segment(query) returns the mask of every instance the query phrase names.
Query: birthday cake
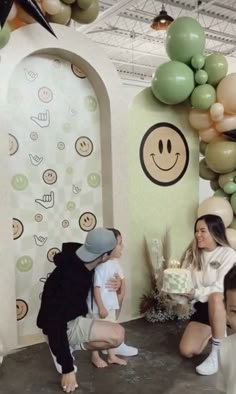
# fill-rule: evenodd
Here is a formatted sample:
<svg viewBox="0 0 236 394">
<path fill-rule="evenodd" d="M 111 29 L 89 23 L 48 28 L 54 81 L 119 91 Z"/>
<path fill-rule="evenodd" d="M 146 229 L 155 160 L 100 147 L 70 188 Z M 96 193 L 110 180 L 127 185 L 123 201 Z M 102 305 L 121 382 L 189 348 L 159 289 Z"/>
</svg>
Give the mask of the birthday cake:
<svg viewBox="0 0 236 394">
<path fill-rule="evenodd" d="M 163 284 L 162 291 L 168 293 L 177 294 L 181 294 L 188 293 L 192 290 L 193 286 L 192 284 L 191 273 L 190 271 L 186 269 L 176 268 L 169 268 L 163 271 Z"/>
</svg>

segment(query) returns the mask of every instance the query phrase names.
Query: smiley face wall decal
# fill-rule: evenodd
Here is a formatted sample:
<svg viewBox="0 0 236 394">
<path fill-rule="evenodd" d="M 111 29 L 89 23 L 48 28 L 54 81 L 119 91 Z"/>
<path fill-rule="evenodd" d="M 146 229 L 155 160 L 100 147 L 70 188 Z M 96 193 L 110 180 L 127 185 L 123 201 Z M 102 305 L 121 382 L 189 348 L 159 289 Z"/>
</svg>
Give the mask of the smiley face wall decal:
<svg viewBox="0 0 236 394">
<path fill-rule="evenodd" d="M 25 301 L 21 299 L 17 299 L 16 302 L 16 309 L 17 321 L 23 320 L 26 315 L 27 315 L 28 311 L 28 306 L 26 302 L 27 301 Z"/>
<path fill-rule="evenodd" d="M 169 186 L 178 182 L 184 175 L 187 169 L 189 161 L 189 150 L 187 142 L 182 132 L 177 127 L 170 123 L 162 122 L 163 123 L 158 123 L 149 128 L 143 137 L 140 146 L 140 160 L 142 168 L 146 176 L 154 183 L 161 186 Z"/>
</svg>

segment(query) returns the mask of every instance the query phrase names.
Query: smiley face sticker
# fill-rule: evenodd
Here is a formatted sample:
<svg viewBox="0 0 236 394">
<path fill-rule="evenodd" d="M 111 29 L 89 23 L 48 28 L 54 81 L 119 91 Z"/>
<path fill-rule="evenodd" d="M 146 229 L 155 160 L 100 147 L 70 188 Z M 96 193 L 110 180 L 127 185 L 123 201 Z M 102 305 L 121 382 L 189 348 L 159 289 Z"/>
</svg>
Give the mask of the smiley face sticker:
<svg viewBox="0 0 236 394">
<path fill-rule="evenodd" d="M 86 76 L 84 72 L 79 68 L 73 64 L 71 64 L 71 69 L 75 76 L 76 76 L 82 79 L 86 78 Z"/>
<path fill-rule="evenodd" d="M 60 253 L 60 249 L 56 247 L 52 247 L 54 248 L 49 249 L 47 253 L 47 258 L 49 262 L 54 262 L 54 258 L 56 254 Z"/>
<path fill-rule="evenodd" d="M 18 150 L 19 149 L 19 145 L 18 141 L 15 136 L 9 133 L 8 135 L 9 137 L 9 152 L 10 156 L 14 155 Z"/>
<path fill-rule="evenodd" d="M 48 169 L 45 171 L 44 172 L 42 177 L 45 183 L 49 185 L 51 185 L 55 183 L 56 183 L 57 179 L 57 173 L 52 169 Z"/>
<path fill-rule="evenodd" d="M 181 131 L 175 126 L 169 123 L 164 122 L 153 125 L 144 135 L 140 145 L 140 160 L 142 168 L 146 176 L 154 183 L 161 186 L 169 186 L 178 182 L 184 175 L 187 169 L 189 161 L 189 150 L 186 139 Z"/>
<path fill-rule="evenodd" d="M 80 156 L 85 157 L 90 156 L 93 151 L 93 144 L 91 140 L 87 137 L 86 136 L 82 136 L 78 138 L 75 143 L 75 147 L 76 151 Z"/>
<path fill-rule="evenodd" d="M 79 225 L 82 230 L 87 232 L 90 231 L 96 227 L 97 221 L 96 217 L 93 213 L 89 212 L 85 212 L 80 216 L 79 221 Z"/>
<path fill-rule="evenodd" d="M 27 301 L 25 301 L 21 299 L 17 299 L 16 302 L 16 309 L 17 321 L 19 321 L 21 320 L 27 315 L 28 311 L 28 306 L 26 302 Z"/>
<path fill-rule="evenodd" d="M 17 218 L 13 218 L 12 228 L 13 232 L 13 239 L 15 240 L 19 238 L 20 238 L 24 231 L 24 226 L 22 222 L 18 219 Z"/>
</svg>

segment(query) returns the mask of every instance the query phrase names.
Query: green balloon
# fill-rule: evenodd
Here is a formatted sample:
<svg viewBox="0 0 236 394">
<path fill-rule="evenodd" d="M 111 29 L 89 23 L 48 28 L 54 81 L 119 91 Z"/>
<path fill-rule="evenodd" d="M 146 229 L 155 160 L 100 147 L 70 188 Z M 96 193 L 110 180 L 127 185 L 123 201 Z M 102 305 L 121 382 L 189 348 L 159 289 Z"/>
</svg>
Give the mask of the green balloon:
<svg viewBox="0 0 236 394">
<path fill-rule="evenodd" d="M 4 47 L 8 42 L 10 38 L 10 28 L 8 24 L 9 23 L 5 23 L 2 29 L 0 29 L 0 49 Z"/>
<path fill-rule="evenodd" d="M 236 214 L 236 193 L 232 194 L 230 201 L 234 214 Z"/>
<path fill-rule="evenodd" d="M 92 4 L 94 0 L 77 0 L 77 3 L 79 7 L 80 8 L 84 10 L 87 10 Z"/>
<path fill-rule="evenodd" d="M 229 199 L 228 195 L 221 189 L 217 189 L 214 194 L 215 197 L 222 197 L 226 199 Z"/>
<path fill-rule="evenodd" d="M 165 44 L 166 46 L 166 51 L 169 56 L 171 60 L 176 60 L 187 64 L 191 64 L 191 60 L 193 56 L 197 55 L 202 54 L 205 46 L 205 35 L 204 30 L 197 20 L 193 18 L 185 16 L 187 17 L 180 17 L 173 21 L 167 31 L 167 35 Z"/>
<path fill-rule="evenodd" d="M 208 110 L 216 101 L 216 93 L 215 88 L 208 84 L 203 84 L 205 85 L 200 85 L 195 88 L 191 96 L 191 103 L 194 108 L 201 110 Z"/>
<path fill-rule="evenodd" d="M 232 171 L 236 168 L 236 146 L 235 142 L 218 139 L 211 141 L 208 145 L 206 149 L 205 156 L 206 162 L 209 168 L 216 173 L 225 174 Z M 219 183 L 221 185 L 220 180 Z"/>
<path fill-rule="evenodd" d="M 93 1 L 90 7 L 86 9 L 83 9 L 79 8 L 77 4 L 72 5 L 72 19 L 73 19 L 79 23 L 84 24 L 88 24 L 93 22 L 97 17 L 99 13 L 99 5 L 98 0 L 93 0 Z"/>
<path fill-rule="evenodd" d="M 204 69 L 208 74 L 208 82 L 210 85 L 217 86 L 220 81 L 226 76 L 228 69 L 228 64 L 226 59 L 224 55 L 220 54 L 210 54 L 206 59 Z"/>
<path fill-rule="evenodd" d="M 223 189 L 226 183 L 228 182 L 232 182 L 236 181 L 235 179 L 236 175 L 236 171 L 232 171 L 232 172 L 225 174 L 219 176 L 219 184 L 222 189 Z"/>
<path fill-rule="evenodd" d="M 235 183 L 231 181 L 230 181 L 226 183 L 225 184 L 223 188 L 224 192 L 227 194 L 232 194 L 236 192 L 236 183 Z"/>
<path fill-rule="evenodd" d="M 184 101 L 189 97 L 191 93 L 194 88 L 194 75 L 192 70 L 186 65 L 182 63 L 175 61 L 169 61 L 159 66 L 154 75 L 152 82 L 152 91 L 155 97 L 164 103 L 170 105 L 182 103 Z"/>
<path fill-rule="evenodd" d="M 59 12 L 57 14 L 53 15 L 49 15 L 48 17 L 51 22 L 59 24 L 66 25 L 68 24 L 71 18 L 71 6 L 63 3 L 61 3 L 61 7 Z"/>
<path fill-rule="evenodd" d="M 213 191 L 215 191 L 219 189 L 218 179 L 214 179 L 216 180 L 211 180 L 210 182 L 210 186 Z"/>
<path fill-rule="evenodd" d="M 193 56 L 191 60 L 191 64 L 194 69 L 198 70 L 202 69 L 205 63 L 205 57 L 202 55 L 198 54 L 194 56 Z"/>
<path fill-rule="evenodd" d="M 206 84 L 206 83 L 208 79 L 208 75 L 206 71 L 202 70 L 198 70 L 197 72 L 196 70 L 195 76 L 195 80 L 197 84 L 201 85 Z"/>
<path fill-rule="evenodd" d="M 199 147 L 200 152 L 204 157 L 205 155 L 206 148 L 208 144 L 206 142 L 202 141 L 201 140 Z"/>
<path fill-rule="evenodd" d="M 206 160 L 204 159 L 202 159 L 199 164 L 199 174 L 202 179 L 209 180 L 216 180 L 218 178 L 218 174 L 217 174 L 210 169 L 209 168 L 206 163 Z"/>
<path fill-rule="evenodd" d="M 236 218 L 234 215 L 234 218 L 229 227 L 230 228 L 232 228 L 236 230 Z"/>
</svg>

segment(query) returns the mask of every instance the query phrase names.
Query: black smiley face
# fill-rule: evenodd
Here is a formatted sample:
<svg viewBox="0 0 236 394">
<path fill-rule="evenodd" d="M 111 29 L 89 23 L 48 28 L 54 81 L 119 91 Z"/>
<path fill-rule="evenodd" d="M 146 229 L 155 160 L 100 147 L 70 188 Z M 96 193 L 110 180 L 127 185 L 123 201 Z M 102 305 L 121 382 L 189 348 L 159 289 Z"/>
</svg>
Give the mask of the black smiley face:
<svg viewBox="0 0 236 394">
<path fill-rule="evenodd" d="M 21 299 L 17 299 L 16 302 L 16 309 L 17 321 L 19 321 L 23 319 L 27 314 L 28 312 L 28 305 L 25 301 Z"/>
<path fill-rule="evenodd" d="M 140 160 L 142 168 L 146 176 L 153 182 L 161 186 L 169 186 L 178 182 L 184 175 L 187 169 L 189 161 L 189 149 L 185 138 L 181 131 L 175 126 L 169 123 L 162 122 L 154 125 L 146 132 L 141 142 L 140 149 Z"/>
<path fill-rule="evenodd" d="M 86 212 L 82 214 L 79 219 L 79 225 L 82 230 L 87 232 L 90 231 L 96 227 L 97 221 L 96 217 L 93 213 L 89 212 Z"/>
<path fill-rule="evenodd" d="M 49 262 L 54 262 L 54 258 L 56 254 L 60 253 L 60 249 L 56 247 L 49 249 L 47 253 L 47 258 Z"/>
<path fill-rule="evenodd" d="M 20 238 L 24 231 L 24 226 L 22 222 L 18 219 L 17 218 L 13 218 L 12 228 L 13 232 L 13 239 L 15 240 L 19 238 Z"/>
<path fill-rule="evenodd" d="M 83 137 L 78 138 L 75 143 L 75 147 L 76 151 L 80 156 L 85 157 L 90 156 L 93 151 L 93 144 L 89 137 L 81 136 Z"/>
</svg>

